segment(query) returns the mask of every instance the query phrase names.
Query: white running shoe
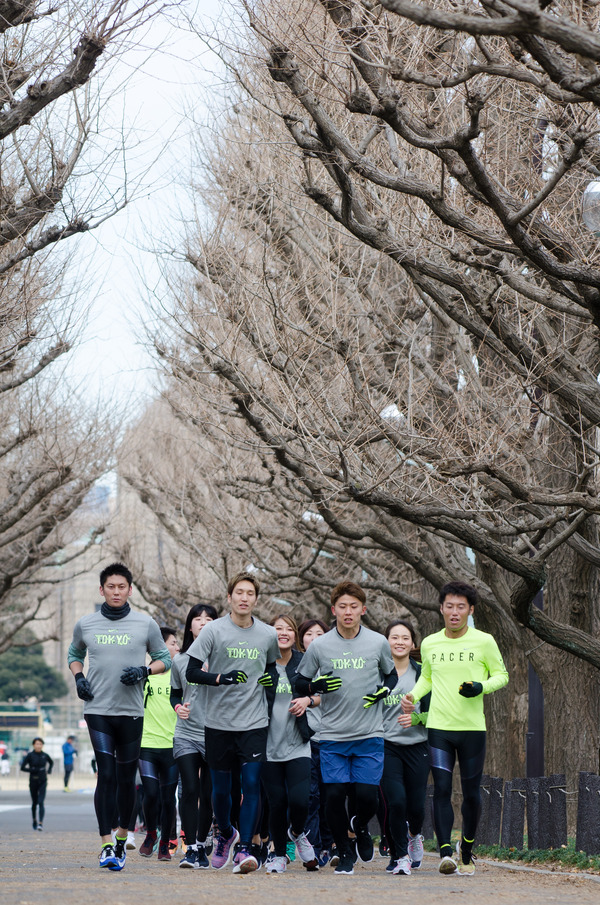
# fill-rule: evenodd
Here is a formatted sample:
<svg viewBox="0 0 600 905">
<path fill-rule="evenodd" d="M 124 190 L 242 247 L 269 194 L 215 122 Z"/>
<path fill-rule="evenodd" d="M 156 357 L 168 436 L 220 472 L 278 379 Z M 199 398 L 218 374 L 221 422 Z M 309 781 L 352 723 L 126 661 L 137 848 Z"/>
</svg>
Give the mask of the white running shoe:
<svg viewBox="0 0 600 905">
<path fill-rule="evenodd" d="M 282 873 L 286 871 L 287 865 L 287 858 L 284 856 L 271 856 L 267 862 L 266 867 L 266 873 Z"/>
<path fill-rule="evenodd" d="M 395 865 L 392 871 L 392 875 L 405 875 L 409 876 L 411 873 L 411 865 L 410 858 L 408 855 L 402 857 L 396 861 Z"/>
<path fill-rule="evenodd" d="M 305 863 L 315 861 L 315 853 L 313 847 L 309 841 L 305 832 L 303 832 L 297 836 L 293 833 L 291 826 L 288 829 L 288 836 L 295 845 L 300 859 Z"/>
<path fill-rule="evenodd" d="M 136 845 L 135 836 L 134 832 L 128 831 L 127 835 L 126 850 L 136 850 Z"/>
<path fill-rule="evenodd" d="M 411 869 L 418 869 L 422 863 L 424 855 L 424 839 L 423 835 L 419 834 L 412 836 L 409 830 L 408 835 L 408 856 L 411 862 Z"/>
</svg>

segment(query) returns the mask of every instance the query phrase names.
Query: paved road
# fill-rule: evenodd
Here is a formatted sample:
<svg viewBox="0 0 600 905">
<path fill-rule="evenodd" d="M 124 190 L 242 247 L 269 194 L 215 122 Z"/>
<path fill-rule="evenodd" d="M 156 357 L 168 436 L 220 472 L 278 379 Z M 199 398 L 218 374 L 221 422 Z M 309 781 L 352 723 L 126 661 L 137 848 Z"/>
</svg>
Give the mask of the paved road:
<svg viewBox="0 0 600 905">
<path fill-rule="evenodd" d="M 529 905 L 599 905 L 600 883 L 582 878 L 510 871 L 479 862 L 474 878 L 442 877 L 437 871 L 437 858 L 427 857 L 422 869 L 408 877 L 393 877 L 385 873 L 385 860 L 378 858 L 370 865 L 359 867 L 353 877 L 336 877 L 330 867 L 309 875 L 296 861 L 284 875 L 266 875 L 263 871 L 243 877 L 224 871 L 179 871 L 177 855 L 169 864 L 139 857 L 137 852 L 130 853 L 124 871 L 115 874 L 97 867 L 98 845 L 91 794 L 52 792 L 48 794 L 48 813 L 43 834 L 31 830 L 27 792 L 0 792 L 0 895 L 3 905 L 65 905 L 74 901 L 105 905 L 210 905 L 320 905 L 398 905 L 399 897 L 409 896 L 417 904 L 436 905 L 508 905 L 524 901 Z"/>
</svg>

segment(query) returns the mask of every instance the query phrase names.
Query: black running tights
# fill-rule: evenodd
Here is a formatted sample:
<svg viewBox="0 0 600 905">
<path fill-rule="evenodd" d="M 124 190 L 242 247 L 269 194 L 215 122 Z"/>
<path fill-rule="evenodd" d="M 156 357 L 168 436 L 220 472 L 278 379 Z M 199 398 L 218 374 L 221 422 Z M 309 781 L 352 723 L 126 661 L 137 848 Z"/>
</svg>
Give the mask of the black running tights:
<svg viewBox="0 0 600 905">
<path fill-rule="evenodd" d="M 288 839 L 287 831 L 290 824 L 294 834 L 298 835 L 304 832 L 308 814 L 311 776 L 311 761 L 309 757 L 302 757 L 283 762 L 268 762 L 263 765 L 263 786 L 266 791 L 269 805 L 269 821 L 270 831 L 274 846 L 275 855 L 281 857 L 286 855 L 286 847 Z"/>
<path fill-rule="evenodd" d="M 147 832 L 156 832 L 160 808 L 161 840 L 167 842 L 170 838 L 171 829 L 176 807 L 175 797 L 178 778 L 178 768 L 173 756 L 173 748 L 142 748 L 140 753 L 139 764 L 140 775 L 144 791 L 143 807 Z"/>
<path fill-rule="evenodd" d="M 462 837 L 469 840 L 474 840 L 481 809 L 481 799 L 480 786 L 484 765 L 486 745 L 486 731 L 453 731 L 434 729 L 428 729 L 428 740 L 431 769 L 434 783 L 434 823 L 439 846 L 449 845 L 454 818 L 454 814 L 451 801 L 453 770 L 456 758 L 458 758 L 462 790 Z"/>
<path fill-rule="evenodd" d="M 179 756 L 176 761 L 181 779 L 181 796 L 179 805 L 181 821 L 186 845 L 195 844 L 197 839 L 201 841 L 205 840 L 211 828 L 213 816 L 211 796 L 212 790 L 210 771 L 206 762 L 199 751 Z"/>
<path fill-rule="evenodd" d="M 350 852 L 350 844 L 348 836 L 349 824 L 348 813 L 346 807 L 346 799 L 349 793 L 349 784 L 341 783 L 324 783 L 326 798 L 326 817 L 339 853 Z M 378 801 L 378 786 L 364 783 L 353 783 L 352 810 L 355 814 L 358 826 L 366 827 L 371 819 L 377 813 Z"/>
<path fill-rule="evenodd" d="M 136 718 L 128 716 L 108 716 L 88 713 L 85 717 L 95 755 L 97 766 L 97 780 L 94 801 L 100 836 L 110 836 L 116 800 L 120 827 L 127 828 L 135 802 L 135 777 L 140 749 L 140 745 L 143 728 L 143 717 Z"/>
<path fill-rule="evenodd" d="M 32 804 L 31 808 L 33 821 L 36 822 L 36 809 L 37 807 L 39 815 L 37 822 L 43 825 L 45 814 L 45 799 L 47 788 L 47 780 L 45 774 L 40 781 L 35 777 L 30 777 L 29 784 L 30 793 Z"/>
<path fill-rule="evenodd" d="M 384 829 L 390 852 L 390 858 L 396 860 L 407 855 L 408 838 L 407 833 L 407 825 L 413 835 L 420 834 L 424 818 L 426 789 L 429 770 L 428 748 L 425 741 L 409 745 L 403 745 L 385 741 L 384 746 L 384 764 L 381 787 L 385 804 L 384 819 Z"/>
</svg>

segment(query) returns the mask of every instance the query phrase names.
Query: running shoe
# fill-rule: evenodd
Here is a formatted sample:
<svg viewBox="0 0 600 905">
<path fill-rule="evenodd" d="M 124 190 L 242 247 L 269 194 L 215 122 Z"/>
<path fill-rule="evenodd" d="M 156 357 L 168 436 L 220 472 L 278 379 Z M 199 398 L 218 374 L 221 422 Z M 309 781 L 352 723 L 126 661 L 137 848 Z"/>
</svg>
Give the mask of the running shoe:
<svg viewBox="0 0 600 905">
<path fill-rule="evenodd" d="M 292 862 L 296 860 L 296 848 L 294 843 L 290 841 L 287 843 L 286 850 L 286 855 L 288 862 Z"/>
<path fill-rule="evenodd" d="M 326 849 L 322 849 L 318 857 L 318 861 L 319 867 L 323 867 L 329 862 L 330 858 L 330 852 Z"/>
<path fill-rule="evenodd" d="M 335 868 L 339 862 L 339 855 L 337 851 L 337 848 L 334 843 L 331 849 L 330 858 L 330 865 Z"/>
<path fill-rule="evenodd" d="M 439 865 L 439 872 L 445 875 L 450 875 L 456 872 L 457 868 L 457 863 L 454 857 L 449 856 L 445 856 L 441 858 Z"/>
<path fill-rule="evenodd" d="M 214 839 L 213 834 L 213 830 L 211 829 L 203 843 L 207 856 L 211 856 L 213 849 Z"/>
<path fill-rule="evenodd" d="M 286 871 L 287 865 L 287 857 L 272 855 L 267 859 L 266 870 L 267 873 L 282 873 Z"/>
<path fill-rule="evenodd" d="M 257 863 L 257 870 L 261 869 L 263 863 L 262 852 L 262 845 L 257 843 L 252 843 L 250 850 L 252 856 L 256 859 Z"/>
<path fill-rule="evenodd" d="M 160 840 L 159 844 L 157 861 L 171 861 L 171 855 L 169 849 L 169 842 Z"/>
<path fill-rule="evenodd" d="M 211 861 L 211 867 L 218 870 L 225 867 L 230 863 L 233 853 L 233 848 L 239 841 L 239 834 L 237 830 L 232 827 L 230 837 L 224 837 L 219 833 L 216 837 L 216 846 Z"/>
<path fill-rule="evenodd" d="M 408 833 L 408 855 L 411 861 L 411 869 L 419 869 L 422 863 L 424 855 L 424 838 L 422 834 L 411 835 L 409 830 Z"/>
<path fill-rule="evenodd" d="M 351 830 L 356 834 L 356 850 L 358 857 L 362 863 L 368 863 L 372 861 L 374 857 L 374 849 L 372 839 L 367 827 L 360 827 L 355 816 L 351 819 Z"/>
<path fill-rule="evenodd" d="M 118 870 L 117 862 L 116 861 L 112 844 L 105 844 L 102 848 L 99 858 L 99 866 L 102 868 L 108 868 L 112 870 Z"/>
<path fill-rule="evenodd" d="M 295 846 L 298 854 L 303 863 L 316 862 L 314 849 L 309 841 L 305 832 L 300 833 L 296 836 L 293 832 L 291 826 L 288 829 L 288 836 Z"/>
<path fill-rule="evenodd" d="M 37 820 L 33 820 L 32 825 L 33 830 L 36 831 L 38 827 L 38 825 Z"/>
<path fill-rule="evenodd" d="M 43 830 L 43 825 L 40 823 L 38 823 L 37 827 L 37 831 L 42 832 Z"/>
<path fill-rule="evenodd" d="M 390 857 L 389 848 L 385 836 L 382 836 L 379 845 L 379 856 L 386 858 Z"/>
<path fill-rule="evenodd" d="M 192 869 L 196 870 L 200 868 L 199 859 L 199 851 L 194 848 L 188 847 L 183 858 L 181 860 L 179 864 L 179 868 Z M 208 861 L 206 866 L 208 867 Z"/>
<path fill-rule="evenodd" d="M 173 855 L 177 852 L 178 846 L 178 840 L 179 839 L 175 838 L 169 840 L 169 851 L 171 855 Z"/>
<path fill-rule="evenodd" d="M 397 860 L 391 874 L 398 875 L 404 875 L 409 876 L 411 873 L 411 866 L 410 859 L 408 855 L 406 855 Z"/>
<path fill-rule="evenodd" d="M 158 846 L 158 839 L 156 834 L 152 833 L 148 833 L 139 849 L 139 855 L 147 858 L 152 857 Z"/>
<path fill-rule="evenodd" d="M 335 875 L 354 875 L 354 862 L 350 851 L 340 854 L 338 863 L 334 871 Z"/>
<path fill-rule="evenodd" d="M 185 854 L 187 850 L 187 846 L 185 842 L 185 840 L 184 831 L 182 830 L 180 834 L 180 838 L 181 850 L 183 854 Z"/>
<path fill-rule="evenodd" d="M 456 872 L 461 876 L 473 876 L 475 872 L 475 866 L 474 864 L 475 856 L 471 853 L 469 861 L 466 865 L 463 861 L 461 847 L 461 842 L 459 841 L 456 846 L 456 857 L 457 863 Z"/>
<path fill-rule="evenodd" d="M 127 835 L 126 850 L 136 850 L 136 845 L 135 836 L 134 832 L 128 831 Z"/>
<path fill-rule="evenodd" d="M 121 839 L 117 837 L 113 850 L 114 851 L 115 865 L 109 868 L 113 870 L 121 870 L 124 868 L 126 859 L 126 839 Z"/>
<path fill-rule="evenodd" d="M 393 873 L 394 869 L 396 865 L 396 861 L 392 858 L 390 858 L 390 860 L 385 869 L 387 871 L 385 872 Z"/>
<path fill-rule="evenodd" d="M 202 844 L 198 843 L 197 856 L 198 854 L 198 867 L 201 869 L 207 869 L 210 867 L 210 863 L 208 859 L 206 849 Z"/>
<path fill-rule="evenodd" d="M 245 845 L 238 843 L 235 847 L 235 853 L 233 859 L 233 873 L 247 874 L 258 869 L 258 861 Z"/>
</svg>

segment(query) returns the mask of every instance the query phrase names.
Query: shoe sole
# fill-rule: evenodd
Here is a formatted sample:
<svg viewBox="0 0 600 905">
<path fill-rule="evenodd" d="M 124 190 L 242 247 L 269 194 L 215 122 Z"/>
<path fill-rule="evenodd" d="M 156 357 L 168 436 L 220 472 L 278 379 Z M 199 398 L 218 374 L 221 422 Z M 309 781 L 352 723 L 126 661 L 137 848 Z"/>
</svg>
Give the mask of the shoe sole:
<svg viewBox="0 0 600 905">
<path fill-rule="evenodd" d="M 150 858 L 154 855 L 154 851 L 150 852 L 143 852 L 140 848 L 139 855 L 146 858 Z"/>
<path fill-rule="evenodd" d="M 354 875 L 354 869 L 347 871 L 343 871 L 335 870 L 334 873 L 336 875 L 343 876 L 347 876 Z"/>
<path fill-rule="evenodd" d="M 238 874 L 247 874 L 256 871 L 258 868 L 258 864 L 253 857 L 245 860 L 240 864 L 236 864 L 233 869 L 233 873 Z"/>
<path fill-rule="evenodd" d="M 171 856 L 170 855 L 168 856 L 158 856 L 157 860 L 161 862 L 168 862 L 172 860 Z"/>
<path fill-rule="evenodd" d="M 457 872 L 457 867 L 455 863 L 453 867 L 449 864 L 444 865 L 440 865 L 439 872 L 444 875 L 451 875 Z"/>
<path fill-rule="evenodd" d="M 180 862 L 179 867 L 185 869 L 189 869 L 196 870 L 200 869 L 200 866 L 196 864 L 192 864 L 184 862 Z"/>
</svg>

